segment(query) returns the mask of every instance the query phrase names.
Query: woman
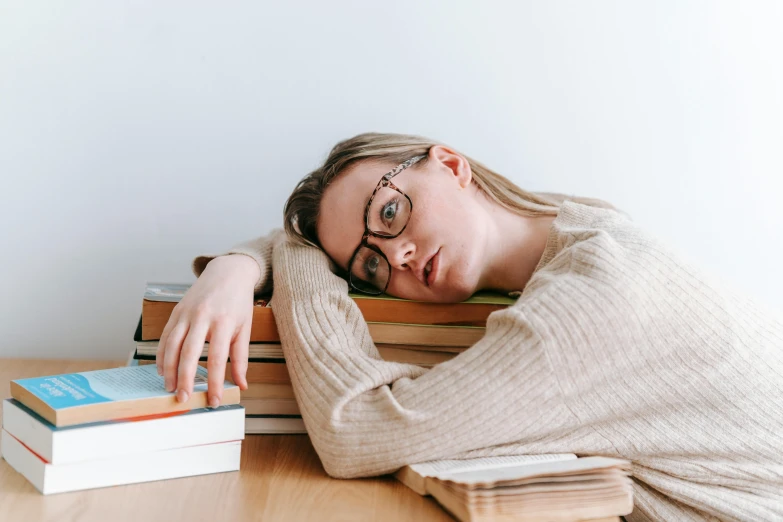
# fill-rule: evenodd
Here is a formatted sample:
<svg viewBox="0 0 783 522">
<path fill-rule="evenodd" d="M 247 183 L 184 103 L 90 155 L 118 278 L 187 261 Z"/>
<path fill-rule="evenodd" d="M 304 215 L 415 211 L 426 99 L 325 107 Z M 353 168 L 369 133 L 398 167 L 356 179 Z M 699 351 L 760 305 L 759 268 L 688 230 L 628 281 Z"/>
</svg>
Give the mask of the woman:
<svg viewBox="0 0 783 522">
<path fill-rule="evenodd" d="M 161 338 L 157 361 L 168 387 L 186 401 L 204 339 L 210 340 L 210 397 L 219 404 L 226 359 L 230 352 L 234 379 L 244 388 L 253 292 L 267 292 L 274 280 L 274 310 L 292 382 L 310 436 L 328 474 L 345 478 L 385 474 L 409 463 L 448 458 L 564 452 L 622 457 L 633 461 L 636 509 L 630 520 L 686 520 L 691 519 L 772 520 L 783 516 L 783 324 L 770 313 L 714 284 L 620 214 L 601 202 L 527 193 L 477 162 L 437 142 L 413 136 L 366 133 L 336 145 L 325 162 L 299 184 L 285 206 L 285 229 L 293 241 L 280 232 L 243 244 L 222 257 L 204 256 L 193 261 L 198 280 L 175 310 Z M 490 315 L 485 337 L 465 353 L 431 369 L 382 361 L 347 290 L 349 284 L 358 290 L 426 301 L 459 301 L 483 288 L 522 293 L 514 307 Z"/>
</svg>

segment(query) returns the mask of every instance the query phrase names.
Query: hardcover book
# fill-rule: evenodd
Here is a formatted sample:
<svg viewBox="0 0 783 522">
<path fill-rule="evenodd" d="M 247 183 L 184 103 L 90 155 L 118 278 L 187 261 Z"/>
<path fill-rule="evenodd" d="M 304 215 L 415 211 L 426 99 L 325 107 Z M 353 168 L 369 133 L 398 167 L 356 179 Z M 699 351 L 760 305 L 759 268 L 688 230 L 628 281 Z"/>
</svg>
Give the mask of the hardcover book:
<svg viewBox="0 0 783 522">
<path fill-rule="evenodd" d="M 418 335 L 424 335 L 437 340 L 440 335 L 453 336 L 464 327 L 474 327 L 482 331 L 491 312 L 504 309 L 514 304 L 517 300 L 501 293 L 481 292 L 461 303 L 431 303 L 406 300 L 385 295 L 373 296 L 355 293 L 348 294 L 356 303 L 368 323 L 408 325 L 407 332 L 402 332 L 400 340 L 390 340 L 388 327 L 380 328 L 378 332 L 370 332 L 374 340 L 381 343 L 436 344 L 409 340 Z M 181 300 L 190 285 L 167 283 L 148 283 L 142 306 L 142 340 L 158 340 L 175 305 Z M 267 299 L 261 299 L 254 306 L 250 341 L 267 342 L 280 341 L 271 307 Z M 443 329 L 425 331 L 409 328 L 413 326 L 455 327 L 460 330 L 449 332 Z M 472 332 L 477 337 L 474 342 L 484 334 Z M 462 335 L 471 336 L 471 332 L 462 331 Z M 382 339 L 375 336 L 382 335 Z"/>
<path fill-rule="evenodd" d="M 418 365 L 424 367 L 431 367 L 437 364 L 448 361 L 463 351 L 465 349 L 440 350 L 426 346 L 377 344 L 376 346 L 382 359 L 386 361 Z M 248 357 L 250 365 L 261 362 L 277 361 L 284 363 L 282 347 L 279 343 L 250 343 Z M 140 364 L 154 364 L 159 343 L 143 341 L 136 343 L 136 352 L 134 359 Z M 200 362 L 206 364 L 208 354 L 209 344 L 206 342 L 201 354 Z"/>
</svg>

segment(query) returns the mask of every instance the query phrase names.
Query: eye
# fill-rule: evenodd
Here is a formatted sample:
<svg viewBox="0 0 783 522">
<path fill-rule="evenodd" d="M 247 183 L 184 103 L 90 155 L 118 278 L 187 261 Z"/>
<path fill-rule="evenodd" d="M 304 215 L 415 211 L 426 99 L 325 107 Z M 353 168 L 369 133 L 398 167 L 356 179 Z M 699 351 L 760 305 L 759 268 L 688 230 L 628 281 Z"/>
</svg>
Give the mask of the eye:
<svg viewBox="0 0 783 522">
<path fill-rule="evenodd" d="M 388 225 L 393 221 L 397 214 L 399 203 L 399 199 L 395 198 L 384 205 L 381 210 L 380 215 L 382 222 Z"/>
<path fill-rule="evenodd" d="M 377 271 L 380 264 L 380 257 L 377 255 L 373 255 L 367 259 L 364 265 L 364 270 L 368 280 L 376 277 Z"/>
</svg>

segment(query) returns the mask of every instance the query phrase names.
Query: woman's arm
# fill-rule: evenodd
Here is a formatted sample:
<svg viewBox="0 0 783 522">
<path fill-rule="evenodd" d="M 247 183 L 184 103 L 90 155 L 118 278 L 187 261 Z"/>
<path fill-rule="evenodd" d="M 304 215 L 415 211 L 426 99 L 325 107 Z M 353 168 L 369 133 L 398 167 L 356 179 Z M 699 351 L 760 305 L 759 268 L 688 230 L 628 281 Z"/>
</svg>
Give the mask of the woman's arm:
<svg viewBox="0 0 783 522">
<path fill-rule="evenodd" d="M 490 315 L 485 338 L 463 354 L 429 370 L 410 365 L 381 361 L 358 307 L 348 295 L 346 282 L 332 273 L 332 263 L 322 251 L 284 241 L 274 249 L 275 315 L 296 396 L 312 441 L 329 475 L 346 478 L 387 473 L 409 463 L 452 457 L 481 448 L 541 438 L 563 427 L 571 418 L 564 414 L 561 399 L 540 341 L 529 324 L 522 308 L 518 306 Z"/>
<path fill-rule="evenodd" d="M 243 389 L 247 388 L 246 375 L 253 302 L 254 295 L 268 290 L 271 286 L 271 262 L 273 243 L 284 234 L 278 230 L 266 236 L 243 243 L 232 249 L 225 256 L 198 256 L 193 263 L 193 270 L 199 278 L 175 307 L 162 333 L 156 357 L 158 371 L 164 378 L 166 389 L 177 392 L 178 399 L 184 403 L 192 393 L 196 369 L 205 341 L 209 341 L 208 365 L 209 379 L 208 385 L 209 405 L 216 406 L 221 402 L 227 357 L 231 355 L 233 380 Z"/>
</svg>

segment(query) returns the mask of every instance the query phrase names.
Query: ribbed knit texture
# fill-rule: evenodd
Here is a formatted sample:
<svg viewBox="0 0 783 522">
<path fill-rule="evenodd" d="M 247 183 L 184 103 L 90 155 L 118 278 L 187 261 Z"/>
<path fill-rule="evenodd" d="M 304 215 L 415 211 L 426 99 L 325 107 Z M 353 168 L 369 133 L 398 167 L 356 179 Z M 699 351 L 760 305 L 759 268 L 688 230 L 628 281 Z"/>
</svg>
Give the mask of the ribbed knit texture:
<svg viewBox="0 0 783 522">
<path fill-rule="evenodd" d="M 429 370 L 381 360 L 355 303 L 347 295 L 347 283 L 332 273 L 330 260 L 320 250 L 291 244 L 276 233 L 233 250 L 256 258 L 262 268 L 261 289 L 273 265 L 275 314 L 295 392 L 311 440 L 328 474 L 345 478 L 385 474 L 409 463 L 448 458 L 565 452 L 620 457 L 632 461 L 635 484 L 635 512 L 627 520 L 783 520 L 783 322 L 779 316 L 716 284 L 619 213 L 566 201 L 552 225 L 543 258 L 515 306 L 490 315 L 485 338 L 464 353 Z"/>
</svg>

